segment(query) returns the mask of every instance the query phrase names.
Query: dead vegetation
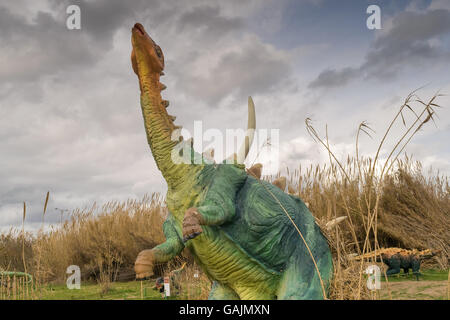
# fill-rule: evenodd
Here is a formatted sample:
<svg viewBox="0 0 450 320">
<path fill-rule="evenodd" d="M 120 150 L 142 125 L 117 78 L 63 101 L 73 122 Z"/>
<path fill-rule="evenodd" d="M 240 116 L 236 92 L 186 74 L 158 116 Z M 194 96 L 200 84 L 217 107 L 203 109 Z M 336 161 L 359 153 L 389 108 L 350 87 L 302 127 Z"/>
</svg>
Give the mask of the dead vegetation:
<svg viewBox="0 0 450 320">
<path fill-rule="evenodd" d="M 435 109 L 440 107 L 435 100 L 441 95 L 437 94 L 425 103 L 413 92 L 407 97 L 385 132 L 373 157 L 360 157 L 359 142 L 361 134 L 371 135 L 372 130 L 365 121 L 359 125 L 356 137 L 354 157 L 347 156 L 346 162 L 339 161 L 330 146 L 327 127 L 323 139 L 312 125 L 310 119 L 306 119 L 306 126 L 311 136 L 328 151 L 329 159 L 328 166 L 309 167 L 304 173 L 301 169 L 290 175 L 290 185 L 287 189 L 294 192 L 307 203 L 330 242 L 334 258 L 335 274 L 331 290 L 331 298 L 346 299 L 377 298 L 377 291 L 368 292 L 363 275 L 368 261 L 364 259 L 357 263 L 347 258 L 351 255 L 372 252 L 371 263 L 375 262 L 376 251 L 383 247 L 395 246 L 410 249 L 432 249 L 440 252 L 433 261 L 442 269 L 448 269 L 449 263 L 450 246 L 448 240 L 450 236 L 450 190 L 447 177 L 432 173 L 427 176 L 423 173 L 420 162 L 414 162 L 407 156 L 400 158 L 409 142 L 431 119 L 434 123 Z M 390 148 L 387 144 L 394 128 L 399 122 L 404 126 L 399 138 L 394 137 Z M 327 222 L 342 216 L 349 218 L 329 231 L 325 226 Z M 408 116 L 412 119 L 409 123 L 405 120 Z M 384 148 L 386 155 L 381 158 Z"/>
<path fill-rule="evenodd" d="M 335 270 L 330 292 L 330 299 L 379 299 L 376 292 L 369 291 L 365 284 L 364 271 L 370 260 L 357 261 L 347 258 L 353 254 L 362 254 L 393 246 L 409 249 L 432 249 L 441 251 L 430 263 L 444 270 L 449 268 L 450 210 L 450 190 L 448 178 L 433 172 L 424 173 L 421 163 L 403 155 L 406 146 L 413 136 L 427 123 L 432 120 L 435 113 L 437 95 L 425 103 L 413 93 L 407 98 L 385 133 L 372 158 L 359 156 L 359 140 L 362 133 L 371 133 L 367 123 L 360 123 L 356 139 L 356 156 L 347 158 L 343 163 L 332 152 L 327 131 L 322 139 L 307 118 L 306 125 L 312 137 L 328 151 L 330 161 L 328 165 L 303 168 L 288 172 L 287 186 L 288 192 L 298 195 L 309 207 L 328 239 L 332 250 Z M 0 267 L 4 270 L 27 271 L 34 276 L 38 283 L 63 282 L 66 277 L 66 268 L 74 264 L 81 267 L 83 279 L 94 279 L 100 283 L 102 292 L 107 292 L 111 281 L 134 279 L 133 267 L 136 256 L 143 249 L 151 248 L 164 241 L 162 226 L 165 214 L 164 199 L 156 194 L 138 201 L 110 202 L 99 208 L 95 204 L 92 208 L 72 211 L 70 219 L 46 232 L 40 231 L 35 235 L 11 229 L 9 233 L 0 235 Z M 179 273 L 180 295 L 188 299 L 206 299 L 211 283 L 185 252 L 182 257 L 168 264 L 157 266 L 157 275 L 165 274 L 187 262 L 186 268 Z M 394 124 L 401 120 L 404 125 L 404 132 L 393 144 L 391 151 L 381 160 L 381 150 L 386 148 L 387 139 Z M 340 223 L 327 228 L 327 223 L 342 216 L 348 217 Z M 412 115 L 412 121 L 408 126 L 404 114 L 408 110 Z M 267 177 L 274 180 L 279 177 Z M 389 289 L 387 295 L 391 297 Z"/>
</svg>

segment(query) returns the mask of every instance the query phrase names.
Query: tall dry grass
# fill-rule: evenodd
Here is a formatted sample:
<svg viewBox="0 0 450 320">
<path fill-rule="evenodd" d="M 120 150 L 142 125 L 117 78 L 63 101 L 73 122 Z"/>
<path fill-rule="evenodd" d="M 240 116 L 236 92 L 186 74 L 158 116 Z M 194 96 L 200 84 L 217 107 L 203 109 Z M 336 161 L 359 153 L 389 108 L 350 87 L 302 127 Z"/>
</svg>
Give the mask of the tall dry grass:
<svg viewBox="0 0 450 320">
<path fill-rule="evenodd" d="M 164 236 L 162 232 L 162 225 L 165 215 L 165 209 L 162 205 L 162 199 L 157 193 L 149 197 L 144 197 L 141 201 L 133 200 L 122 202 L 110 202 L 99 208 L 95 205 L 88 209 L 75 210 L 68 221 L 48 232 L 40 232 L 33 243 L 34 257 L 39 257 L 40 271 L 36 276 L 44 282 L 53 281 L 62 281 L 66 276 L 66 268 L 71 265 L 78 265 L 82 271 L 82 278 L 98 280 L 103 283 L 109 281 L 114 281 L 118 279 L 119 273 L 134 276 L 132 269 L 136 256 L 141 250 L 152 247 L 164 241 Z"/>
<path fill-rule="evenodd" d="M 376 149 L 373 157 L 364 157 L 360 155 L 359 142 L 361 134 L 371 135 L 372 130 L 365 121 L 359 125 L 356 137 L 355 156 L 348 156 L 345 162 L 339 161 L 330 146 L 327 126 L 322 138 L 313 126 L 310 119 L 306 119 L 306 126 L 312 138 L 324 147 L 329 156 L 329 165 L 312 167 L 305 170 L 300 169 L 289 174 L 290 178 L 289 190 L 302 198 L 309 206 L 327 237 L 333 252 L 335 271 L 331 292 L 331 298 L 345 299 L 377 298 L 377 291 L 367 291 L 363 274 L 368 263 L 375 263 L 376 253 L 382 247 L 397 246 L 409 249 L 423 249 L 428 248 L 441 251 L 434 261 L 442 268 L 448 269 L 450 248 L 448 240 L 450 235 L 450 191 L 447 177 L 437 174 L 427 176 L 423 174 L 420 162 L 414 162 L 403 153 L 411 140 L 431 119 L 434 123 L 435 109 L 440 107 L 436 102 L 438 93 L 425 102 L 413 91 L 405 100 L 390 123 Z M 368 253 L 372 252 L 373 256 L 367 261 L 356 262 L 348 257 L 351 255 Z M 403 124 L 403 130 L 399 137 L 394 137 L 391 147 L 386 144 L 398 123 Z M 344 223 L 327 230 L 326 223 L 341 216 L 347 217 Z M 383 148 L 388 151 L 382 161 L 381 157 Z M 412 118 L 411 122 L 406 121 L 408 115 Z"/>
<path fill-rule="evenodd" d="M 353 254 L 361 254 L 378 250 L 382 247 L 396 246 L 411 249 L 438 249 L 441 253 L 430 262 L 443 269 L 449 268 L 450 208 L 450 190 L 448 178 L 433 172 L 424 173 L 420 163 L 403 154 L 408 143 L 429 121 L 433 120 L 436 96 L 425 103 L 414 92 L 407 98 L 393 119 L 376 149 L 373 157 L 360 156 L 359 144 L 360 134 L 370 134 L 371 130 L 364 122 L 359 125 L 356 138 L 355 155 L 342 162 L 335 156 L 329 143 L 327 129 L 322 139 L 308 118 L 306 124 L 311 136 L 329 152 L 329 164 L 288 171 L 288 190 L 306 202 L 327 237 L 333 254 L 334 274 L 330 290 L 330 299 L 376 299 L 378 294 L 367 289 L 364 276 L 365 267 L 374 262 L 365 260 L 358 262 L 349 258 Z M 71 265 L 77 265 L 81 268 L 83 278 L 96 280 L 100 283 L 102 292 L 107 293 L 111 281 L 134 279 L 133 267 L 136 256 L 143 249 L 151 248 L 164 241 L 162 225 L 166 212 L 161 195 L 154 194 L 139 201 L 111 202 L 99 207 L 95 205 L 90 208 L 75 210 L 68 221 L 54 226 L 47 232 L 41 230 L 35 235 L 13 229 L 0 235 L 0 267 L 4 270 L 29 271 L 40 284 L 52 281 L 63 282 L 66 277 L 66 268 Z M 184 253 L 179 259 L 157 267 L 157 274 L 167 274 L 187 261 L 187 266 L 179 275 L 181 285 L 180 296 L 191 299 L 206 299 L 211 283 L 196 265 L 188 253 Z M 395 123 L 401 121 L 404 125 L 404 132 L 392 144 L 390 149 L 387 142 Z M 325 226 L 329 221 L 345 215 L 347 220 L 329 229 Z M 413 120 L 408 125 L 405 119 L 404 112 L 411 112 Z M 381 161 L 381 149 L 390 150 Z M 44 217 L 48 200 L 48 193 L 43 212 Z M 277 177 L 265 177 L 270 180 Z"/>
<path fill-rule="evenodd" d="M 30 258 L 32 257 L 33 250 L 32 250 L 34 238 L 33 234 L 29 232 L 22 233 L 22 231 L 14 228 L 10 228 L 8 232 L 0 233 L 0 271 L 16 270 L 17 271 L 24 271 L 23 256 L 25 256 L 28 270 L 32 269 L 32 262 Z"/>
</svg>

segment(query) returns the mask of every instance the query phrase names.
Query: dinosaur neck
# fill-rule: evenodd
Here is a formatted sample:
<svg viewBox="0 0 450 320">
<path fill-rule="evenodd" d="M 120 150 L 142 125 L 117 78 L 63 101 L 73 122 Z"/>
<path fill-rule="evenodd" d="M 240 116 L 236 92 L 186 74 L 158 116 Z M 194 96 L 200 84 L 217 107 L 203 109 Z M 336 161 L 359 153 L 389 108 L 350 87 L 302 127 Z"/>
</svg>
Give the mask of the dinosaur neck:
<svg viewBox="0 0 450 320">
<path fill-rule="evenodd" d="M 167 182 L 169 189 L 175 189 L 185 177 L 193 174 L 194 167 L 186 164 L 178 164 L 172 161 L 172 151 L 179 141 L 172 141 L 172 133 L 176 130 L 180 128 L 173 123 L 174 117 L 169 115 L 165 109 L 168 105 L 168 101 L 163 100 L 161 96 L 161 90 L 166 87 L 159 82 L 160 74 L 154 73 L 146 75 L 140 76 L 141 96 L 141 104 L 146 132 L 148 141 L 158 168 L 162 172 L 163 176 Z"/>
</svg>

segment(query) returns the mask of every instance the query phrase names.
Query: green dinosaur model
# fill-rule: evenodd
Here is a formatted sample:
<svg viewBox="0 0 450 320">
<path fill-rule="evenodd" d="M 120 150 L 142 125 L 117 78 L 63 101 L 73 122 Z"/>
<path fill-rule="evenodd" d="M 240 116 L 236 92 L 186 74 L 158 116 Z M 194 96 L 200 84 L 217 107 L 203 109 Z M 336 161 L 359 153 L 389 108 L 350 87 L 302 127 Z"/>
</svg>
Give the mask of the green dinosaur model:
<svg viewBox="0 0 450 320">
<path fill-rule="evenodd" d="M 252 133 L 248 134 L 240 151 L 232 157 L 233 164 L 223 163 L 217 164 L 206 161 L 202 155 L 193 151 L 191 140 L 184 141 L 180 135 L 180 127 L 173 125 L 174 117 L 167 113 L 168 101 L 162 100 L 161 91 L 166 87 L 159 82 L 164 68 L 164 57 L 161 49 L 148 35 L 141 24 L 137 23 L 132 30 L 132 66 L 139 79 L 141 94 L 141 104 L 148 141 L 157 165 L 168 185 L 166 201 L 169 213 L 163 225 L 166 241 L 152 249 L 142 251 L 136 259 L 135 270 L 137 278 L 152 276 L 154 264 L 168 261 L 178 255 L 187 246 L 196 261 L 213 283 L 209 299 L 325 299 L 332 270 L 332 259 L 328 244 L 307 207 L 300 199 L 284 192 L 280 188 L 247 173 L 244 166 L 240 165 L 246 157 L 252 141 Z M 254 105 L 249 97 L 249 133 L 255 126 Z M 178 160 L 187 156 L 196 164 L 188 164 Z M 261 171 L 257 166 L 253 171 Z"/>
</svg>

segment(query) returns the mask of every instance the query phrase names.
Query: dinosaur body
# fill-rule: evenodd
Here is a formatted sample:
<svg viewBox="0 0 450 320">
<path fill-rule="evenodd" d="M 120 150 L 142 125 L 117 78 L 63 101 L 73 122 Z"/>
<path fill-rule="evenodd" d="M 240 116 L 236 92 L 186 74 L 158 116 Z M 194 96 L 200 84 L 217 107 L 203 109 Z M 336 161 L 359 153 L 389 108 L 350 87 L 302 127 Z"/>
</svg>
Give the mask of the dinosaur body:
<svg viewBox="0 0 450 320">
<path fill-rule="evenodd" d="M 385 263 L 388 267 L 388 269 L 386 272 L 387 275 L 398 274 L 400 273 L 401 269 L 403 269 L 405 274 L 409 274 L 409 269 L 412 269 L 413 274 L 416 275 L 417 280 L 419 280 L 420 270 L 420 266 L 421 262 L 425 259 L 430 258 L 436 254 L 429 249 L 421 251 L 415 249 L 411 250 L 404 249 L 400 248 L 383 248 L 376 251 L 376 261 Z M 360 260 L 366 258 L 374 257 L 374 253 L 372 252 L 353 258 L 356 260 Z"/>
<path fill-rule="evenodd" d="M 213 282 L 209 299 L 320 299 L 325 297 L 328 282 L 332 272 L 332 261 L 328 245 L 309 210 L 299 198 L 286 194 L 278 187 L 247 174 L 243 165 L 238 163 L 247 155 L 252 139 L 248 134 L 241 152 L 232 158 L 232 163 L 213 164 L 192 149 L 192 141 L 183 141 L 177 126 L 173 124 L 174 117 L 169 115 L 166 110 L 168 103 L 161 99 L 161 90 L 165 88 L 159 81 L 165 63 L 161 50 L 148 35 L 140 24 L 136 24 L 132 31 L 132 60 L 133 68 L 139 79 L 141 94 L 141 105 L 149 144 L 156 162 L 168 185 L 168 191 L 166 199 L 169 214 L 162 227 L 167 241 L 151 249 L 142 251 L 136 260 L 135 269 L 138 278 L 151 275 L 153 264 L 172 259 L 186 247 L 190 250 L 198 264 Z M 254 105 L 249 97 L 249 128 L 254 125 Z M 194 161 L 187 163 L 179 160 L 187 158 Z"/>
</svg>

